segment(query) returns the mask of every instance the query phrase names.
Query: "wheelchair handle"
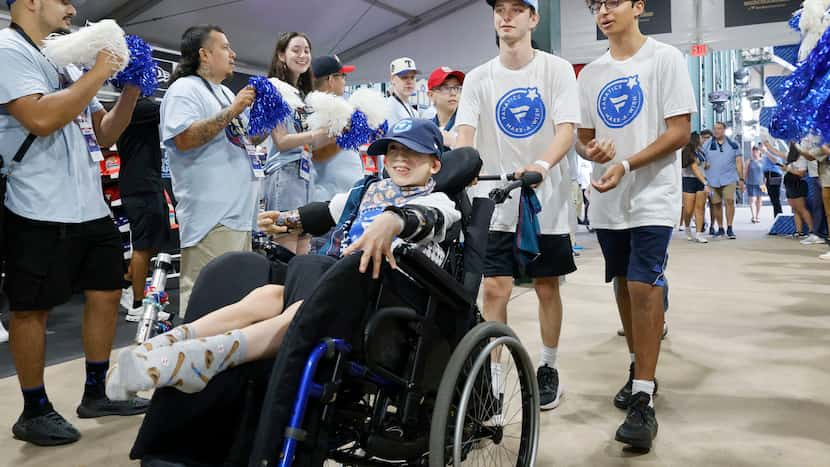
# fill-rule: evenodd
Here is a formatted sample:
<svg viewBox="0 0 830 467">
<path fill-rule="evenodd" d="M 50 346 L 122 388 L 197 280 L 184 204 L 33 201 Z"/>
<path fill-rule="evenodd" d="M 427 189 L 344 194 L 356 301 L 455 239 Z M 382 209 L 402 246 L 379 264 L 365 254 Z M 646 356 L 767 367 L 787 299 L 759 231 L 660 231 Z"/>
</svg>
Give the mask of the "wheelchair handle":
<svg viewBox="0 0 830 467">
<path fill-rule="evenodd" d="M 510 192 L 519 187 L 528 187 L 540 183 L 543 178 L 541 174 L 537 172 L 526 172 L 518 179 L 512 174 L 500 176 L 480 176 L 479 180 L 485 181 L 500 180 L 512 180 L 504 186 L 491 190 L 488 197 L 497 204 L 504 203 L 510 196 Z"/>
</svg>

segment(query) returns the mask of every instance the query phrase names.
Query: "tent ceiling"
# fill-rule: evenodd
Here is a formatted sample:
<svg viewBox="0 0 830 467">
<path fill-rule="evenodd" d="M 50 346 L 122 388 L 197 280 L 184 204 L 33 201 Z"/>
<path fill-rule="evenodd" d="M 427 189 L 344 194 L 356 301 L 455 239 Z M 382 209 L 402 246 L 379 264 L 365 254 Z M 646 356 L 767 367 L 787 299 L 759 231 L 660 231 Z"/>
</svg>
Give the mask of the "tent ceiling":
<svg viewBox="0 0 830 467">
<path fill-rule="evenodd" d="M 94 21 L 106 18 L 115 18 L 130 33 L 137 34 L 155 45 L 178 51 L 181 36 L 188 26 L 210 23 L 217 24 L 224 29 L 240 61 L 253 68 L 265 69 L 269 64 L 277 39 L 282 32 L 299 31 L 307 33 L 311 39 L 314 56 L 342 52 L 353 48 L 402 25 L 408 25 L 407 33 L 421 26 L 420 17 L 445 3 L 458 3 L 458 0 L 306 0 L 299 2 L 280 0 L 144 0 L 81 1 L 76 2 L 78 13 L 74 23 L 79 25 L 89 20 Z M 191 10 L 199 10 L 176 16 L 171 16 Z M 350 54 L 351 60 L 358 57 L 354 54 Z"/>
</svg>

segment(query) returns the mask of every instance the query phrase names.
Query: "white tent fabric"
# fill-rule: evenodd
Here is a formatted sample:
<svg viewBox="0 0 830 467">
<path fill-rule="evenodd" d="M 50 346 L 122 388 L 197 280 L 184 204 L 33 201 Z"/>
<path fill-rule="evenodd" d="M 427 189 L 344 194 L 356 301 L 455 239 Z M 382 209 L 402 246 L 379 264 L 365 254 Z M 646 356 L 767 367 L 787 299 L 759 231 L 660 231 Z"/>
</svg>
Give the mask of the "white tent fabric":
<svg viewBox="0 0 830 467">
<path fill-rule="evenodd" d="M 177 51 L 181 35 L 186 28 L 194 24 L 215 23 L 225 30 L 239 58 L 240 70 L 251 73 L 264 73 L 269 65 L 277 38 L 282 32 L 300 30 L 312 37 L 313 55 L 342 54 L 343 60 L 358 67 L 350 79 L 352 83 L 388 81 L 388 62 L 399 56 L 411 56 L 425 73 L 438 66 L 445 65 L 467 70 L 497 55 L 491 10 L 483 0 L 124 0 L 99 1 L 76 0 L 79 13 L 74 24 L 114 17 L 129 33 L 138 34 L 156 46 Z M 655 36 L 688 52 L 690 44 L 705 43 L 717 50 L 797 43 L 798 37 L 784 22 L 724 29 L 724 0 L 672 0 L 672 33 Z M 582 0 L 560 0 L 560 16 L 552 20 L 561 26 L 561 56 L 575 63 L 589 62 L 604 52 L 608 42 L 597 40 L 593 20 Z M 702 14 L 698 23 L 697 7 L 699 3 Z M 436 18 L 435 12 L 448 12 Z"/>
</svg>

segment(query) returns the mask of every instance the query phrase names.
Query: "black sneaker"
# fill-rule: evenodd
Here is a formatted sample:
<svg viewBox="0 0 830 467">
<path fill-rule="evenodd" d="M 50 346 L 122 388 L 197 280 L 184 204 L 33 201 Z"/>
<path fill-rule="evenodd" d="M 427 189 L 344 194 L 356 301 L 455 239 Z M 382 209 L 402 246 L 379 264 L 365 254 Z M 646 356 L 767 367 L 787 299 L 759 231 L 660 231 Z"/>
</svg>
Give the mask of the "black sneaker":
<svg viewBox="0 0 830 467">
<path fill-rule="evenodd" d="M 79 440 L 81 436 L 78 430 L 49 405 L 46 413 L 42 415 L 31 417 L 20 416 L 17 422 L 13 425 L 12 430 L 15 438 L 21 440 L 40 446 L 52 446 L 63 445 L 73 443 Z"/>
<path fill-rule="evenodd" d="M 540 404 L 541 410 L 552 410 L 559 406 L 561 401 L 562 389 L 559 383 L 559 377 L 557 369 L 552 368 L 546 364 L 538 368 L 537 373 L 537 379 L 540 396 Z"/>
<path fill-rule="evenodd" d="M 114 401 L 104 396 L 102 397 L 84 397 L 81 403 L 77 408 L 77 415 L 83 419 L 117 415 L 118 416 L 129 416 L 142 414 L 146 412 L 150 404 L 150 400 L 138 397 L 124 401 Z"/>
<path fill-rule="evenodd" d="M 729 239 L 736 239 L 736 236 L 732 228 L 733 227 L 728 227 L 727 230 L 726 235 L 727 235 Z"/>
<path fill-rule="evenodd" d="M 625 420 L 616 432 L 615 439 L 636 449 L 651 450 L 652 443 L 658 432 L 658 424 L 656 420 L 654 409 L 649 406 L 650 396 L 645 393 L 639 392 L 634 395 Z"/>
<path fill-rule="evenodd" d="M 620 409 L 625 410 L 629 408 L 631 400 L 631 395 L 634 376 L 634 363 L 631 362 L 629 370 L 629 378 L 627 382 L 618 392 L 614 398 L 613 404 Z M 658 383 L 656 377 L 654 381 L 655 384 L 654 397 L 657 397 Z"/>
</svg>

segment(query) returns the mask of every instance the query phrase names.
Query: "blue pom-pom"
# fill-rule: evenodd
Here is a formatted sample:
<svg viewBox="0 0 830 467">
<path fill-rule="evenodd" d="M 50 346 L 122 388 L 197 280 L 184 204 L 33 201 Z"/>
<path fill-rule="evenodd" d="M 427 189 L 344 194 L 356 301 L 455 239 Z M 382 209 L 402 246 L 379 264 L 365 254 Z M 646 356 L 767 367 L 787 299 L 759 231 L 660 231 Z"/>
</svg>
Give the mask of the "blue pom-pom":
<svg viewBox="0 0 830 467">
<path fill-rule="evenodd" d="M 830 125 L 825 116 L 830 108 L 830 29 L 823 35 L 806 60 L 803 60 L 781 86 L 782 91 L 778 100 L 778 106 L 769 128 L 772 136 L 782 139 L 800 139 L 811 133 L 830 135 Z"/>
<path fill-rule="evenodd" d="M 134 35 L 128 35 L 125 37 L 130 53 L 130 60 L 127 67 L 116 75 L 110 82 L 118 89 L 122 89 L 127 85 L 133 85 L 139 87 L 143 96 L 149 96 L 154 94 L 159 87 L 156 70 L 156 64 L 152 56 L 152 49 L 146 42 L 139 37 Z"/>
<path fill-rule="evenodd" d="M 800 22 L 803 10 L 804 9 L 798 9 L 792 16 L 788 23 L 790 27 L 791 28 L 796 31 L 800 32 Z"/>
<path fill-rule="evenodd" d="M 356 110 L 352 115 L 350 121 L 349 130 L 338 136 L 336 140 L 339 147 L 345 149 L 357 151 L 360 146 L 371 142 L 375 134 L 376 130 L 371 128 L 368 123 L 368 118 L 362 111 Z"/>
<path fill-rule="evenodd" d="M 254 76 L 249 79 L 249 85 L 253 87 L 256 93 L 255 99 L 250 111 L 248 131 L 248 135 L 261 135 L 269 133 L 279 124 L 293 116 L 294 111 L 286 102 L 283 97 L 277 89 L 267 78 L 260 76 Z"/>
</svg>

